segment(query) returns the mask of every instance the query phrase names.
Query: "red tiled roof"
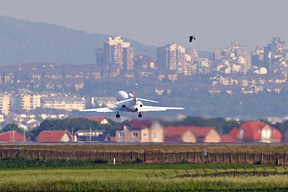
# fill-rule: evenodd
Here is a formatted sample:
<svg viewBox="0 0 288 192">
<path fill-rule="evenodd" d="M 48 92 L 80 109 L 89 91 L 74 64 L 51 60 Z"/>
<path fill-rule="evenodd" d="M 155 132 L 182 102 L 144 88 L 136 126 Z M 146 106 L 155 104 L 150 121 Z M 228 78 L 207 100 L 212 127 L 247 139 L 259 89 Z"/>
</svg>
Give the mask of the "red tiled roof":
<svg viewBox="0 0 288 192">
<path fill-rule="evenodd" d="M 7 131 L 7 132 L 0 134 L 0 141 L 3 142 L 21 142 L 25 141 L 25 140 L 24 136 L 15 131 Z"/>
<path fill-rule="evenodd" d="M 233 143 L 237 142 L 237 139 L 234 138 L 228 135 L 223 135 L 221 138 L 221 142 Z"/>
<path fill-rule="evenodd" d="M 70 143 L 71 142 L 73 141 L 73 137 L 71 133 L 70 132 L 66 130 L 62 131 L 52 130 L 44 130 L 46 131 L 42 131 L 37 138 L 37 141 L 40 142 L 62 142 L 61 139 L 65 134 L 69 134 L 68 135 L 70 139 Z"/>
<path fill-rule="evenodd" d="M 177 127 L 169 126 L 164 129 L 164 137 L 181 136 L 189 130 L 191 130 L 196 137 L 203 137 L 207 136 L 212 129 L 215 129 L 212 127 L 207 127 L 189 126 L 179 126 Z"/>
<path fill-rule="evenodd" d="M 240 126 L 241 129 L 244 129 L 244 138 L 242 139 L 256 140 L 260 140 L 261 138 L 261 131 L 258 130 L 261 130 L 264 126 L 265 128 L 266 123 L 265 122 L 261 122 L 255 121 L 253 122 L 248 122 L 241 125 Z"/>
<path fill-rule="evenodd" d="M 167 126 L 169 127 L 165 127 L 164 130 L 164 137 L 167 138 L 174 137 L 174 138 L 176 137 L 180 137 L 187 132 L 187 131 L 191 129 L 191 127 L 189 126 L 180 126 L 176 127 L 172 126 Z"/>
<path fill-rule="evenodd" d="M 138 129 L 149 128 L 151 127 L 153 123 L 152 121 L 142 120 L 134 120 L 129 123 L 129 124 L 132 129 Z M 125 125 L 123 125 L 121 126 L 115 129 L 119 130 L 122 130 Z"/>
<path fill-rule="evenodd" d="M 116 137 L 110 137 L 110 141 L 112 142 L 116 142 Z"/>
<path fill-rule="evenodd" d="M 239 128 L 235 128 L 237 127 L 234 128 L 230 131 L 228 135 L 230 135 L 228 136 L 236 140 L 239 132 Z"/>
<path fill-rule="evenodd" d="M 237 135 L 240 129 L 243 129 L 244 131 L 243 139 L 248 140 L 252 140 L 256 141 L 261 139 L 262 138 L 261 134 L 261 130 L 266 126 L 270 126 L 269 127 L 272 131 L 272 138 L 281 140 L 282 136 L 281 132 L 275 128 L 268 125 L 264 122 L 256 121 L 251 121 L 253 122 L 248 122 L 241 125 L 240 124 L 240 128 L 234 128 L 229 134 L 231 136 L 237 132 Z M 233 132 L 232 131 L 235 131 L 235 133 Z"/>
<path fill-rule="evenodd" d="M 104 118 L 105 120 L 105 117 L 86 117 L 87 119 L 91 121 L 95 121 L 100 123 Z"/>
<path fill-rule="evenodd" d="M 281 140 L 282 138 L 282 134 L 278 129 L 274 128 L 273 127 L 272 134 L 272 138 Z"/>
</svg>

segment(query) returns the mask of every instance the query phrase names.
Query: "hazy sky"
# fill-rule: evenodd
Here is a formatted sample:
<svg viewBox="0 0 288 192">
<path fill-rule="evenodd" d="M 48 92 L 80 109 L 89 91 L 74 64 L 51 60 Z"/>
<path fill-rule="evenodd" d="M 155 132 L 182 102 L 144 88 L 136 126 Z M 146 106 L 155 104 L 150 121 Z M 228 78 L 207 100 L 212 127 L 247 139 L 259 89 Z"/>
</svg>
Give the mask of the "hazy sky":
<svg viewBox="0 0 288 192">
<path fill-rule="evenodd" d="M 225 47 L 232 41 L 238 40 L 241 44 L 246 46 L 249 51 L 253 51 L 256 45 L 265 45 L 271 41 L 273 36 L 280 36 L 283 40 L 288 41 L 288 0 L 175 0 L 71 0 L 0 0 L 0 15 L 37 22 L 42 22 L 64 26 L 70 28 L 84 31 L 90 33 L 98 33 L 112 35 L 117 35 L 135 40 L 147 45 L 162 46 L 170 42 L 174 42 L 185 47 L 193 47 L 199 50 L 204 50 L 211 51 L 216 49 Z M 196 41 L 189 45 L 187 35 L 196 34 Z"/>
</svg>

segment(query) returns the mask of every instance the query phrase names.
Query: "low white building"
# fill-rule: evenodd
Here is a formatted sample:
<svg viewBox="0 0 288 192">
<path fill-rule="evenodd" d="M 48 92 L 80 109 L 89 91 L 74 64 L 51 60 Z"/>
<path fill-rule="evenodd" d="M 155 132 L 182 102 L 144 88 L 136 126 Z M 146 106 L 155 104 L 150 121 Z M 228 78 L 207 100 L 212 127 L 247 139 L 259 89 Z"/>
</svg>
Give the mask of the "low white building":
<svg viewBox="0 0 288 192">
<path fill-rule="evenodd" d="M 85 107 L 85 98 L 75 97 L 52 97 L 46 98 L 42 97 L 42 107 L 45 108 L 63 110 L 69 111 L 78 110 L 83 110 Z"/>
</svg>

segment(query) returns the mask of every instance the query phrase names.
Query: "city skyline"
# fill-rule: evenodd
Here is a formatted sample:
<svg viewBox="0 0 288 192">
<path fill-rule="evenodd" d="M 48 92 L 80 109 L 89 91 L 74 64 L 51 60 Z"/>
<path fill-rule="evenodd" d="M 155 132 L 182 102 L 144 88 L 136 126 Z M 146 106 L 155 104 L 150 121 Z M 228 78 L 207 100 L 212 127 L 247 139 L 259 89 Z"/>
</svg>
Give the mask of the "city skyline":
<svg viewBox="0 0 288 192">
<path fill-rule="evenodd" d="M 249 52 L 253 51 L 257 45 L 261 46 L 267 43 L 271 37 L 279 36 L 288 40 L 288 36 L 286 32 L 287 26 L 285 19 L 288 15 L 286 9 L 288 2 L 281 0 L 264 2 L 259 0 L 249 1 L 235 1 L 221 0 L 216 2 L 212 1 L 156 1 L 135 2 L 130 0 L 118 1 L 94 1 L 88 0 L 79 2 L 63 0 L 57 1 L 37 1 L 33 0 L 21 1 L 13 1 L 1 0 L 0 15 L 37 22 L 41 22 L 54 24 L 91 33 L 97 33 L 115 36 L 119 35 L 125 38 L 130 38 L 147 45 L 160 46 L 169 42 L 174 42 L 185 47 L 191 46 L 198 50 L 212 51 L 218 48 L 223 47 L 232 41 L 239 41 L 245 46 Z M 196 34 L 197 40 L 190 44 L 187 35 Z"/>
</svg>

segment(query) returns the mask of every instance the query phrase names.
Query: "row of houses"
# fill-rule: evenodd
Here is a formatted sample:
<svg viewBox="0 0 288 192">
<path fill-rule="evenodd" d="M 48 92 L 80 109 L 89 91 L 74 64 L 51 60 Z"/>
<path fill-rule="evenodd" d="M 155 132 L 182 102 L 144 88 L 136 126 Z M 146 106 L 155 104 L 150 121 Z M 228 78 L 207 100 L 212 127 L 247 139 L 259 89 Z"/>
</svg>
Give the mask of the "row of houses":
<svg viewBox="0 0 288 192">
<path fill-rule="evenodd" d="M 163 142 L 170 143 L 235 143 L 273 143 L 288 142 L 288 130 L 285 135 L 285 139 L 280 131 L 264 122 L 258 121 L 247 122 L 239 126 L 234 128 L 226 135 L 220 135 L 214 127 L 183 126 L 171 126 L 163 127 L 158 121 L 145 121 L 135 120 L 116 128 L 116 135 L 113 137 L 103 130 L 89 131 L 85 130 L 79 131 L 72 135 L 69 131 L 65 130 L 61 131 L 49 130 L 42 131 L 37 138 L 37 142 L 154 142 L 159 143 Z M 8 132 L 0 134 L 0 142 L 25 142 L 27 139 L 20 134 L 14 131 L 8 131 Z M 105 118 L 100 121 L 105 122 Z"/>
<path fill-rule="evenodd" d="M 257 121 L 249 122 L 243 124 L 238 127 L 234 128 L 226 135 L 220 135 L 214 127 L 183 126 L 170 126 L 164 127 L 157 122 L 149 121 L 141 121 L 137 120 L 131 122 L 128 124 L 117 128 L 116 131 L 115 142 L 166 142 L 189 143 L 218 143 L 222 142 L 241 143 L 279 143 L 283 141 L 283 136 L 281 132 L 275 128 L 269 125 L 264 122 Z"/>
</svg>

